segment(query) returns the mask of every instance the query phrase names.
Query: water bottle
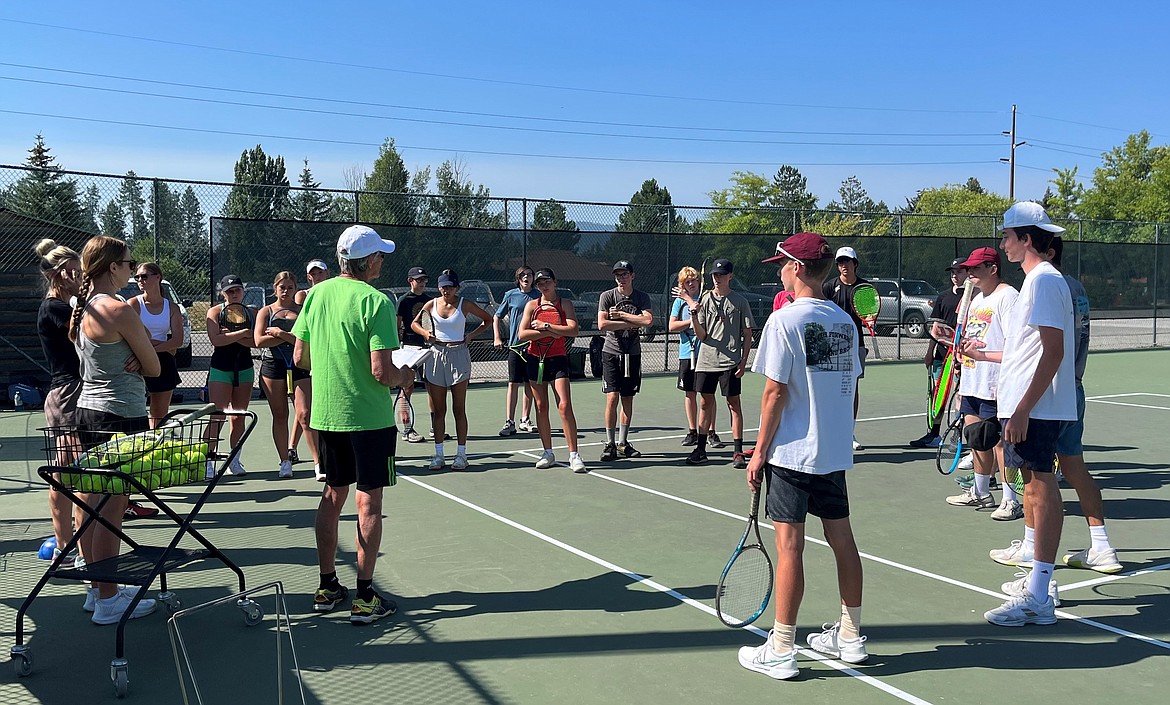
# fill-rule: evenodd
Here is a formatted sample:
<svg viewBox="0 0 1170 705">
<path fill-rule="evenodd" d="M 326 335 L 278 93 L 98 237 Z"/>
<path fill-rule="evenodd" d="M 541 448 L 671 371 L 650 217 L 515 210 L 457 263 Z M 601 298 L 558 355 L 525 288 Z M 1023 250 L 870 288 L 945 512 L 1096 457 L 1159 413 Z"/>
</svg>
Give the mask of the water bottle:
<svg viewBox="0 0 1170 705">
<path fill-rule="evenodd" d="M 13 399 L 14 403 L 14 410 L 19 412 L 24 410 L 24 402 L 20 393 L 21 392 L 16 392 Z"/>
</svg>

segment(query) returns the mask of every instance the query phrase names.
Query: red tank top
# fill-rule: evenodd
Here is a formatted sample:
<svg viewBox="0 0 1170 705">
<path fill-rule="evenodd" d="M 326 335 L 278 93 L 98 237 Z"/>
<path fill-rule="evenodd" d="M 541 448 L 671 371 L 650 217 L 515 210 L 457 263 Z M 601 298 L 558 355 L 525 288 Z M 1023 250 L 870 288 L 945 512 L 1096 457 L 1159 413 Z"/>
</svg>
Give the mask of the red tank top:
<svg viewBox="0 0 1170 705">
<path fill-rule="evenodd" d="M 557 338 L 548 350 L 547 357 L 567 356 L 564 338 Z M 539 339 L 530 341 L 528 348 L 528 353 L 534 356 L 539 357 L 542 351 L 537 345 Z M 557 310 L 560 314 L 562 320 L 566 320 L 559 296 L 554 305 Z M 539 303 L 536 309 L 539 310 Z"/>
</svg>

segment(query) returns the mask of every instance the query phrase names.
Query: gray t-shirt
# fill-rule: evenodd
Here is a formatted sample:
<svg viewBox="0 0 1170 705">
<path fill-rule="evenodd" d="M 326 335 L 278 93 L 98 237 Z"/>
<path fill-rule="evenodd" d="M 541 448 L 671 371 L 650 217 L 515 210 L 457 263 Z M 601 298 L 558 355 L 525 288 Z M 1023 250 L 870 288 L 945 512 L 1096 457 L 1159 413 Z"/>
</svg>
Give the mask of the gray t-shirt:
<svg viewBox="0 0 1170 705">
<path fill-rule="evenodd" d="M 1090 306 L 1087 292 L 1082 284 L 1076 279 L 1065 273 L 1064 278 L 1069 288 L 1073 303 L 1074 317 L 1074 333 L 1076 337 L 1074 365 L 1076 383 L 1081 384 L 1086 367 L 1090 336 Z"/>
<path fill-rule="evenodd" d="M 694 370 L 703 372 L 733 369 L 739 364 L 743 354 L 747 332 L 754 327 L 748 302 L 743 296 L 733 291 L 725 297 L 718 296 L 713 290 L 704 293 L 694 316 L 706 330 L 707 336 L 702 342 Z"/>
<path fill-rule="evenodd" d="M 615 287 L 602 293 L 599 298 L 599 304 L 598 321 L 612 307 L 628 300 L 642 312 L 651 311 L 652 301 L 646 293 L 636 289 L 628 296 L 621 294 L 619 289 Z M 607 353 L 618 354 L 640 354 L 640 346 L 639 329 L 628 329 L 620 331 L 606 331 L 602 351 Z"/>
</svg>

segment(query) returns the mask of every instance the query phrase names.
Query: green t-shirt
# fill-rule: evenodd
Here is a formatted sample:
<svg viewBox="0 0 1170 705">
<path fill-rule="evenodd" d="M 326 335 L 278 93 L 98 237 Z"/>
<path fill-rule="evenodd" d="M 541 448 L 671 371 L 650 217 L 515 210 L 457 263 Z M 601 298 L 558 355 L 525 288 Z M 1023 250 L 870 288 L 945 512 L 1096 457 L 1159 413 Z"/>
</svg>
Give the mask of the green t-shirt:
<svg viewBox="0 0 1170 705">
<path fill-rule="evenodd" d="M 388 389 L 374 378 L 371 369 L 370 352 L 399 348 L 395 306 L 386 296 L 365 282 L 343 277 L 335 277 L 310 288 L 292 332 L 296 337 L 309 344 L 313 392 L 310 424 L 313 429 L 332 431 L 382 430 L 393 425 L 393 404 Z"/>
</svg>

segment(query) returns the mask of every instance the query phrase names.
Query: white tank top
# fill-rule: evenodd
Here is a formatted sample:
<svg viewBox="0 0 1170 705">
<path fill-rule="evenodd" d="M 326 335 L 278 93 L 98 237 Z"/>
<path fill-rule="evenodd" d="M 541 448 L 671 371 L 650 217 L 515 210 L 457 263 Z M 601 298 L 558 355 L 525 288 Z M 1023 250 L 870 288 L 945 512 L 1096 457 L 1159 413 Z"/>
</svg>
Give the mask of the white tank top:
<svg viewBox="0 0 1170 705">
<path fill-rule="evenodd" d="M 465 322 L 465 316 L 462 310 L 463 299 L 460 298 L 452 315 L 446 318 L 441 317 L 437 312 L 437 305 L 432 307 L 432 319 L 434 323 L 436 339 L 443 342 L 458 342 L 464 340 Z"/>
<path fill-rule="evenodd" d="M 139 315 L 153 341 L 166 341 L 170 332 L 170 300 L 164 297 L 163 301 L 164 305 L 161 313 L 157 315 L 149 313 L 143 294 L 136 297 L 139 304 Z"/>
</svg>

